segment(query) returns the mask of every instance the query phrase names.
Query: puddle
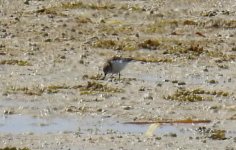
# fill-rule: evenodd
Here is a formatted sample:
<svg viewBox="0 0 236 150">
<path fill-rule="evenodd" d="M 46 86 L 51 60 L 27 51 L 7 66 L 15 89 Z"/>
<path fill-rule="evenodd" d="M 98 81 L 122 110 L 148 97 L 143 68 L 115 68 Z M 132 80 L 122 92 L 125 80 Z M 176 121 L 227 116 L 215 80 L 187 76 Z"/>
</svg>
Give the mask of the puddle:
<svg viewBox="0 0 236 150">
<path fill-rule="evenodd" d="M 74 120 L 62 118 L 48 119 L 36 118 L 24 115 L 10 115 L 8 116 L 2 116 L 0 119 L 0 132 L 7 133 L 24 133 L 28 132 L 39 133 L 46 133 L 50 132 L 55 133 L 53 132 L 70 131 L 75 131 L 77 128 L 77 124 Z"/>
<path fill-rule="evenodd" d="M 126 133 L 139 134 L 145 133 L 148 128 L 148 125 L 141 125 L 125 124 L 117 122 L 110 118 L 89 117 L 69 118 L 51 118 L 45 119 L 41 118 L 37 118 L 25 115 L 11 115 L 7 116 L 2 116 L 0 119 L 0 132 L 5 133 L 25 133 L 29 132 L 36 133 L 45 133 L 68 132 L 79 132 L 83 134 L 107 133 L 111 133 L 115 132 L 120 133 Z M 160 127 L 156 130 L 156 133 L 161 134 L 165 134 L 171 132 L 178 133 L 182 133 L 174 126 L 169 125 L 165 125 Z"/>
<path fill-rule="evenodd" d="M 73 132 L 78 132 L 82 134 L 103 134 L 110 133 L 139 134 L 143 134 L 148 130 L 149 125 L 145 125 L 125 124 L 118 122 L 111 118 L 89 117 L 88 116 L 84 117 L 79 117 L 75 118 L 71 117 L 67 118 L 60 117 L 52 118 L 37 118 L 25 115 L 10 115 L 6 116 L 2 116 L 0 119 L 0 133 L 10 133 L 14 134 L 25 133 L 50 133 Z M 174 133 L 180 136 L 194 136 L 196 133 L 195 129 L 200 126 L 204 126 L 206 124 L 198 124 L 194 125 L 190 124 L 176 124 L 172 125 L 168 124 L 163 124 L 155 130 L 155 134 L 160 136 L 165 134 Z M 235 133 L 234 136 L 235 138 Z"/>
</svg>

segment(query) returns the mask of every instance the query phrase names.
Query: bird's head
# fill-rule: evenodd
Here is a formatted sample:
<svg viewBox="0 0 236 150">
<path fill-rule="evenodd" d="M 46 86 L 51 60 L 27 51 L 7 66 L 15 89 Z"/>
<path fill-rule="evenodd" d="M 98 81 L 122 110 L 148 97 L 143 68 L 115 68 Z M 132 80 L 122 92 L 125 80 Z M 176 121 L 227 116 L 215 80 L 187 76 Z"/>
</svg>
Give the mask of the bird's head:
<svg viewBox="0 0 236 150">
<path fill-rule="evenodd" d="M 103 67 L 104 77 L 105 78 L 108 73 L 112 72 L 112 66 L 111 62 L 106 62 Z"/>
</svg>

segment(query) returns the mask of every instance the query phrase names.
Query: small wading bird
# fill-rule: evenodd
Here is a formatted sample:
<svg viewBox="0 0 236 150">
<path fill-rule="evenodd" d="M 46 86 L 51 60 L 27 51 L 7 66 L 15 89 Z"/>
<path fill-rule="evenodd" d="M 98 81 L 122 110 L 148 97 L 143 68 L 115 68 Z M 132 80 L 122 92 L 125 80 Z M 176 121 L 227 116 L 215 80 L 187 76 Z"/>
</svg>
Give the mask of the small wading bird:
<svg viewBox="0 0 236 150">
<path fill-rule="evenodd" d="M 129 58 L 113 57 L 112 58 L 107 60 L 104 65 L 103 67 L 104 77 L 103 79 L 105 79 L 106 75 L 110 73 L 113 74 L 118 74 L 119 76 L 119 80 L 120 78 L 120 73 L 122 69 L 124 69 L 125 66 L 131 61 L 133 60 L 130 58 Z"/>
</svg>

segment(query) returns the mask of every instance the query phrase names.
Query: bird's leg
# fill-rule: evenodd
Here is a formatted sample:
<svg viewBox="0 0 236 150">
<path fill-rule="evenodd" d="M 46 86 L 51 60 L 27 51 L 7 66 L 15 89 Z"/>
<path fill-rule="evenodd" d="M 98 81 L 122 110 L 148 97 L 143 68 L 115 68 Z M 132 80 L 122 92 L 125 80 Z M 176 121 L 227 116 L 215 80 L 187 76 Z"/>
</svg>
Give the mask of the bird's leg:
<svg viewBox="0 0 236 150">
<path fill-rule="evenodd" d="M 119 81 L 120 79 L 120 75 L 121 77 L 120 71 L 118 75 L 119 75 Z"/>
</svg>

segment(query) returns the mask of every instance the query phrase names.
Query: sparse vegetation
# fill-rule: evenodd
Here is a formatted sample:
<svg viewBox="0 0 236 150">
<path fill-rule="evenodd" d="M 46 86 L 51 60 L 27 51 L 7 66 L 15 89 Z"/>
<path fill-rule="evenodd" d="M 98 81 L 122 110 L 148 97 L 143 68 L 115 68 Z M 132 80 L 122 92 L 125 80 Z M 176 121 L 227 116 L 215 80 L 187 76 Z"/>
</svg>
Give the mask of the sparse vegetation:
<svg viewBox="0 0 236 150">
<path fill-rule="evenodd" d="M 229 94 L 228 92 L 220 91 L 209 91 L 201 89 L 194 89 L 190 90 L 184 89 L 179 89 L 172 95 L 164 96 L 165 99 L 172 100 L 183 101 L 194 102 L 199 101 L 212 100 L 212 96 L 221 96 L 225 97 L 230 95 Z"/>
<path fill-rule="evenodd" d="M 31 96 L 35 95 L 36 96 L 40 96 L 44 93 L 50 94 L 55 93 L 57 93 L 61 91 L 59 90 L 68 89 L 77 89 L 83 86 L 79 85 L 73 86 L 69 86 L 64 84 L 62 85 L 50 85 L 46 87 L 37 86 L 25 87 L 18 87 L 12 86 L 7 88 L 3 94 L 3 95 L 14 94 L 23 94 Z"/>
<path fill-rule="evenodd" d="M 103 48 L 107 49 L 120 50 L 131 51 L 141 49 L 149 49 L 153 50 L 157 49 L 157 48 L 160 44 L 159 40 L 155 39 L 149 39 L 139 42 L 138 42 L 135 40 L 130 39 L 126 38 L 128 39 L 118 40 L 113 40 L 109 39 L 101 40 L 96 41 L 93 46 L 97 48 Z"/>
<path fill-rule="evenodd" d="M 146 40 L 138 44 L 139 48 L 150 49 L 155 49 L 153 50 L 158 49 L 156 48 L 160 45 L 160 41 L 156 39 L 150 39 Z"/>
<path fill-rule="evenodd" d="M 171 54 L 179 56 L 186 56 L 184 57 L 188 58 L 192 59 L 197 57 L 203 53 L 204 52 L 203 47 L 202 47 L 197 44 L 192 44 L 188 46 L 178 45 L 172 47 L 168 50 L 164 51 L 163 54 Z"/>
<path fill-rule="evenodd" d="M 203 127 L 199 127 L 197 130 L 198 132 L 211 139 L 216 140 L 224 140 L 228 139 L 226 137 L 226 130 L 211 129 L 209 128 Z"/>
<path fill-rule="evenodd" d="M 163 33 L 167 31 L 169 27 L 177 27 L 179 23 L 178 22 L 177 20 L 173 19 L 160 19 L 162 20 L 158 20 L 153 23 L 147 24 L 146 27 L 145 27 L 141 30 L 145 33 L 151 34 L 154 33 Z"/>
<path fill-rule="evenodd" d="M 43 94 L 44 90 L 44 89 L 38 86 L 30 88 L 28 87 L 16 87 L 12 86 L 8 88 L 7 88 L 5 92 L 4 91 L 4 95 L 13 94 L 22 93 L 26 95 L 34 95 L 41 96 Z"/>
<path fill-rule="evenodd" d="M 65 14 L 61 13 L 62 10 L 77 9 L 85 9 L 100 10 L 114 10 L 112 9 L 120 10 L 124 10 L 128 11 L 139 12 L 143 11 L 143 8 L 138 5 L 129 5 L 127 4 L 119 5 L 111 3 L 93 3 L 75 2 L 64 2 L 60 4 L 59 5 L 46 8 L 38 9 L 40 10 L 35 11 L 36 13 L 45 14 L 50 14 L 57 15 L 66 16 Z"/>
<path fill-rule="evenodd" d="M 10 60 L 4 60 L 0 61 L 0 64 L 3 65 L 12 65 L 25 66 L 31 66 L 31 65 L 28 61 L 18 60 L 12 59 Z"/>
<path fill-rule="evenodd" d="M 40 96 L 44 93 L 51 94 L 60 92 L 60 90 L 77 89 L 79 89 L 81 94 L 88 94 L 107 93 L 112 93 L 123 92 L 123 90 L 118 88 L 114 88 L 98 82 L 93 81 L 93 82 L 88 81 L 87 83 L 88 84 L 83 86 L 81 85 L 69 86 L 64 84 L 60 85 L 51 85 L 44 87 L 37 86 L 31 87 L 16 87 L 12 86 L 6 89 L 3 95 L 14 94 L 23 94 L 31 96 L 33 95 Z"/>
<path fill-rule="evenodd" d="M 125 39 L 121 41 L 108 39 L 104 39 L 106 40 L 99 40 L 95 42 L 93 46 L 97 48 L 113 49 L 114 50 L 124 50 L 131 51 L 136 50 L 139 48 L 136 45 L 136 41 L 134 41 L 130 39 Z"/>
<path fill-rule="evenodd" d="M 170 58 L 164 57 L 145 57 L 139 56 L 135 56 L 131 58 L 134 60 L 144 62 L 150 62 L 154 63 L 161 62 L 170 63 L 174 61 Z"/>
<path fill-rule="evenodd" d="M 93 82 L 88 81 L 87 84 L 87 85 L 81 87 L 80 89 L 80 93 L 81 95 L 88 94 L 106 93 L 116 93 L 118 92 L 119 93 L 124 91 L 121 89 L 108 86 L 108 85 L 93 81 Z"/>
</svg>

